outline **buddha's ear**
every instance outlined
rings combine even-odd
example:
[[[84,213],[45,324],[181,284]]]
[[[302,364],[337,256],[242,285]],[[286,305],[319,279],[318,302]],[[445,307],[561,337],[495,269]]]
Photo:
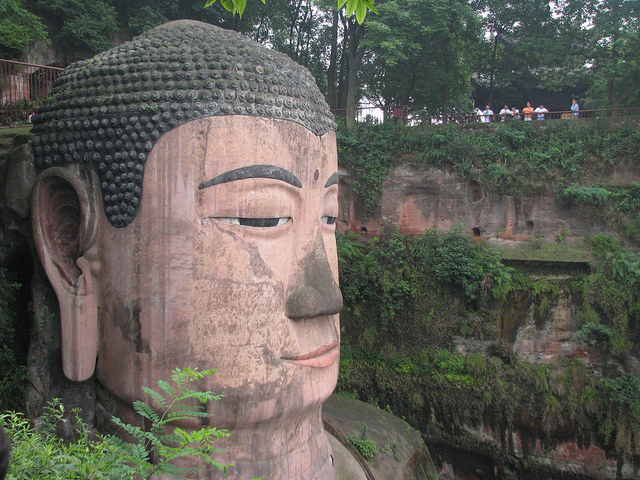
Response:
[[[82,381],[91,377],[95,369],[98,341],[98,310],[99,292],[97,286],[100,265],[96,245],[100,191],[96,173],[77,165],[64,168],[51,168],[40,174],[36,181],[32,199],[32,215],[34,235],[37,249],[46,273],[56,293],[59,302],[61,317],[63,371],[68,378],[75,381]]]

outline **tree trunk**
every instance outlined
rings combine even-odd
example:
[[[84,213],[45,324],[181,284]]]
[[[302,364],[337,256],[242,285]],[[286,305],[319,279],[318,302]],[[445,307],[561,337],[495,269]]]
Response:
[[[450,93],[449,84],[445,82],[443,90],[442,109],[443,123],[446,124],[449,122],[448,114],[449,96]]]
[[[338,42],[337,44],[338,34],[338,12],[334,8],[331,32],[331,41],[330,62],[327,71],[327,100],[330,108],[334,109],[337,108],[336,97],[336,80],[337,56]]]
[[[493,101],[494,88],[495,66],[497,54],[498,39],[499,33],[497,31],[495,36],[494,41],[492,56],[490,71],[489,99],[488,102],[489,105],[492,105]]]
[[[364,31],[364,27],[353,20],[350,20],[349,34],[348,67],[348,82],[346,108],[346,127],[350,130],[355,127],[357,91],[357,76],[361,60],[364,53],[364,48],[360,47],[360,40]]]

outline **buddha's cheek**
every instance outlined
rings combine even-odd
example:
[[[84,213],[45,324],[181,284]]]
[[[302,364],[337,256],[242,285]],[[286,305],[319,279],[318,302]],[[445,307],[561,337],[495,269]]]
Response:
[[[253,241],[238,234],[231,234],[211,223],[204,222],[199,232],[191,286],[181,305],[182,311],[178,314],[190,319],[185,324],[184,339],[190,350],[190,357],[201,367],[218,369],[218,378],[226,377],[225,386],[233,388],[253,383],[258,384],[270,381],[278,383],[280,378],[288,376],[281,360],[284,352],[296,352],[296,339],[292,321],[284,315],[284,283],[261,258],[260,252]]]

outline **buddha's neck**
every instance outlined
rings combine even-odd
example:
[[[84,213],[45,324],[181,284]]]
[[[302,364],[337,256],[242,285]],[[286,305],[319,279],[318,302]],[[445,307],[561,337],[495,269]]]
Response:
[[[246,428],[230,430],[230,436],[216,441],[215,447],[226,449],[224,453],[214,456],[217,462],[234,464],[226,474],[212,468],[208,469],[206,479],[247,479],[263,477],[267,480],[336,480],[336,473],[331,448],[323,428],[319,407],[303,417],[299,416],[294,419],[264,422]]]
[[[193,458],[185,457],[178,462],[183,467],[201,467],[203,475],[199,477],[209,480],[227,479],[232,480],[246,480],[263,477],[267,480],[337,480],[337,475],[331,448],[323,427],[321,416],[321,404],[290,415],[235,428],[229,428],[229,436],[215,440],[213,446],[223,451],[213,454],[213,459],[223,465],[232,465],[226,473],[202,462],[194,465]],[[126,423],[135,424],[140,420],[131,407],[111,396],[105,390],[99,390],[98,401],[98,428],[105,432],[114,433],[115,424],[110,421],[111,414],[115,413]],[[104,402],[108,397],[111,409],[104,408]],[[211,418],[211,425],[216,427],[215,418]],[[180,425],[184,429],[189,429],[190,425]],[[192,428],[200,428],[194,424]]]

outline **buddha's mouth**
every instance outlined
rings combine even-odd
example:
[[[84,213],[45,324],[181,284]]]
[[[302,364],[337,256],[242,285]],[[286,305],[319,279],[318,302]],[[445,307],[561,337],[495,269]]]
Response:
[[[339,346],[338,342],[334,340],[329,344],[321,347],[311,352],[298,356],[285,356],[281,357],[282,360],[289,361],[298,365],[319,368],[327,367],[333,364],[339,356]]]

